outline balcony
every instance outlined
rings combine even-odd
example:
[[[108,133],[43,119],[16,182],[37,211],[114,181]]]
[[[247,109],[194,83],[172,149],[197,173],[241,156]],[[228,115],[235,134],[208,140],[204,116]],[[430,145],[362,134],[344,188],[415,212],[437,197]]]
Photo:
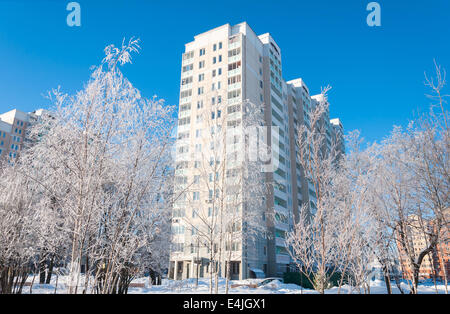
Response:
[[[228,85],[228,91],[234,90],[236,89],[240,89],[242,86],[240,81],[239,83],[235,83],[230,85]]]
[[[239,54],[240,55],[236,55],[228,58],[228,63],[234,63],[232,62],[240,61],[241,59],[241,55]]]
[[[283,199],[287,198],[286,194],[287,196],[286,192],[284,192],[278,189],[279,188],[274,188],[274,195],[278,197]]]
[[[289,214],[288,209],[285,208],[279,205],[275,204],[274,207],[275,211],[280,213],[286,216],[290,215]]]
[[[230,77],[241,74],[242,70],[242,67],[240,67],[233,70],[229,71],[228,72],[228,77]]]
[[[284,222],[277,221],[276,220],[274,224],[275,228],[285,231],[288,231],[289,229],[289,228],[288,224],[282,223]],[[279,246],[285,246],[284,241],[282,245]]]
[[[187,97],[180,99],[180,105],[183,104],[185,104],[191,102],[192,98],[193,97]]]
[[[180,90],[182,91],[186,90],[191,89],[193,84],[191,83],[183,85],[182,84]]]
[[[227,102],[230,106],[230,104],[241,103],[242,101],[242,97],[240,96],[241,97],[236,97],[228,100]]]
[[[233,43],[229,43],[228,48],[228,50],[231,50],[237,48],[241,46],[241,41],[237,41]]]
[[[286,243],[285,239],[277,237],[276,236],[275,241],[276,246],[286,247]]]
[[[180,120],[182,118],[189,117],[191,114],[191,110],[187,110],[185,111],[180,111],[178,116]]]
[[[187,77],[192,76],[194,71],[192,70],[184,72],[182,72],[181,77],[182,78],[183,78]]]
[[[188,58],[190,59],[186,59],[182,61],[182,66],[184,66],[192,63],[193,62],[193,58]]]
[[[288,255],[280,254],[276,254],[276,263],[281,264],[289,264],[290,262],[290,256]]]

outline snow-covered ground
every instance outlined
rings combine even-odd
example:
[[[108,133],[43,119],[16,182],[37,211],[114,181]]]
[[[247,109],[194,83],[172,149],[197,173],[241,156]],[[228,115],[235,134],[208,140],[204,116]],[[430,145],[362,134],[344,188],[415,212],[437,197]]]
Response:
[[[150,286],[148,283],[148,278],[138,278],[131,283],[143,286],[145,287],[131,287],[128,294],[209,294],[209,279],[200,279],[197,288],[195,279],[176,281],[164,279],[161,286]],[[234,288],[230,288],[229,294],[314,294],[318,292],[306,289],[294,284],[285,284],[278,281],[274,281],[266,285],[256,288],[251,288],[244,286]],[[445,286],[439,283],[436,288],[432,282],[424,283],[419,286],[419,294],[434,294],[438,293],[445,294]],[[55,293],[56,279],[53,278],[51,284],[47,285],[34,284],[32,290],[32,294],[51,294]],[[370,294],[386,294],[386,287],[384,281],[371,281]],[[67,293],[66,277],[59,277],[56,293]],[[340,294],[347,294],[352,293],[356,294],[365,292],[360,291],[356,288],[346,285],[341,288]],[[232,281],[231,284],[242,284],[257,283],[261,280],[254,280],[250,279],[241,281]],[[219,293],[225,293],[225,279],[219,279]],[[337,294],[339,288],[335,287],[330,289],[326,290],[326,294]],[[402,282],[402,288],[406,293],[410,291],[407,282]],[[30,293],[30,286],[25,286],[22,292],[26,294]],[[391,288],[394,294],[400,294],[398,289],[395,285]],[[31,283],[32,278],[28,278],[28,282]],[[80,286],[79,293],[84,289]],[[82,277],[80,282],[85,282]]]

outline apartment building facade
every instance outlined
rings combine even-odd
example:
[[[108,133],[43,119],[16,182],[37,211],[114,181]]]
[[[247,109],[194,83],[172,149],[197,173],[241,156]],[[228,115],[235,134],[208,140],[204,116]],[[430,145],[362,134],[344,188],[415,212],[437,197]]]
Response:
[[[434,278],[438,280],[450,280],[450,257],[449,228],[448,224],[443,222],[439,236],[440,240],[436,247],[428,254],[424,256],[422,263],[419,270],[419,280],[425,280]],[[414,254],[414,258],[417,259],[420,253],[429,247],[429,239],[425,231],[437,232],[436,220],[426,221],[422,222],[417,215],[413,215],[408,218],[410,226],[408,230],[410,234],[410,239],[408,247],[409,252]],[[399,240],[397,241],[402,277],[409,280],[413,280],[413,272],[406,249]],[[443,213],[445,221],[448,222],[450,218],[450,208]]]
[[[16,109],[0,114],[0,162],[2,162],[16,158],[22,149],[25,143],[29,140],[27,136],[27,129],[40,118],[44,111],[45,110],[41,109],[28,113]]]
[[[316,200],[312,187],[301,175],[297,154],[297,128],[303,124],[309,125],[309,114],[320,101],[327,101],[318,96],[311,96],[308,88],[302,79],[287,81],[283,79],[281,49],[269,33],[258,36],[246,22],[232,26],[227,24],[195,36],[193,41],[186,44],[182,59],[176,159],[176,189],[188,191],[174,204],[172,226],[173,233],[169,267],[169,277],[175,279],[210,276],[212,266],[224,277],[226,270],[230,271],[232,279],[241,279],[258,277],[279,276],[290,269],[291,261],[285,240],[287,232],[291,230],[304,203],[313,208]],[[257,208],[243,204],[241,211],[251,211],[261,216],[262,232],[256,236],[246,235],[245,220],[237,230],[242,234],[233,237],[238,240],[225,247],[224,256],[227,250],[235,250],[231,263],[219,257],[215,265],[211,265],[211,247],[202,247],[195,226],[211,219],[213,215],[199,215],[199,213],[211,212],[211,197],[215,195],[215,190],[201,189],[200,172],[204,164],[214,165],[218,162],[203,156],[216,153],[214,143],[208,138],[215,130],[233,128],[235,140],[246,145],[243,126],[247,117],[243,111],[244,104],[249,102],[260,109],[265,130],[264,136],[270,151],[273,170],[264,172],[264,179],[269,187],[266,191],[263,204]],[[334,137],[342,137],[342,123],[336,127],[330,122],[328,111],[324,116],[327,132],[327,140],[330,146]],[[227,174],[227,170],[222,172],[210,173],[209,178],[215,178]],[[245,190],[247,182],[241,182],[241,189]],[[223,154],[230,154],[230,144]]]

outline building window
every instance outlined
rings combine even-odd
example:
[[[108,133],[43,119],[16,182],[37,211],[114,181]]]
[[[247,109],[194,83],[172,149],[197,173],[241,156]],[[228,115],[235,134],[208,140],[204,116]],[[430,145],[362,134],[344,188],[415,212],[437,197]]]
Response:
[[[179,120],[178,125],[180,126],[188,124],[190,124],[190,117],[185,117],[187,118],[183,118]]]
[[[189,151],[189,147],[187,146],[183,146],[179,147],[178,152],[181,154],[190,152]]]
[[[214,65],[217,61],[217,58],[215,57],[213,57],[213,63]]]
[[[199,175],[195,175],[194,178],[194,184],[199,184],[200,182],[200,176]]]
[[[193,64],[189,64],[191,65],[184,66],[183,65],[182,72],[187,72],[193,70]]]
[[[182,85],[186,85],[191,83],[193,82],[193,78],[192,76],[187,78],[182,79]]]
[[[241,90],[239,89],[237,90],[235,90],[228,92],[228,99],[230,99],[240,97],[241,93]]]
[[[186,105],[182,105],[181,104],[180,109],[181,112],[186,111],[191,109],[191,104],[184,104]]]
[[[183,98],[189,97],[192,96],[192,90],[188,90],[186,91],[182,91],[180,97]]]
[[[241,107],[239,103],[238,105],[233,105],[228,107],[227,109],[227,113],[230,114],[237,112],[240,112],[241,111]]]
[[[206,54],[206,48],[202,48],[201,50],[200,48],[200,56],[202,56]]]
[[[185,60],[189,60],[187,59],[193,58],[194,54],[194,52],[192,51],[188,52],[187,52],[184,54],[183,55],[182,59]]]
[[[184,247],[184,243],[173,243],[173,251],[176,252],[183,252]],[[178,270],[176,271],[181,272],[183,271],[180,269],[182,266],[182,265],[180,262],[178,265]]]
[[[175,218],[184,217],[185,213],[184,209],[174,209],[173,212],[173,217]]]
[[[200,82],[204,80],[204,74],[199,74],[198,81]]]
[[[228,78],[228,85],[229,85],[235,84],[241,82],[241,75],[236,75],[238,76],[235,76]]]
[[[193,200],[199,200],[200,199],[199,196],[199,192],[193,192]]]
[[[228,65],[228,71],[231,71],[236,69],[240,67],[241,65],[241,61],[236,61],[238,62],[235,62],[231,64]]]
[[[204,66],[205,68],[205,61],[200,61],[199,64],[199,69],[203,68]]]
[[[241,120],[239,119],[231,121],[229,121],[227,123],[227,127],[232,128],[234,128],[240,126],[241,122]]]
[[[172,228],[172,233],[175,234],[184,234],[185,230],[185,227],[181,225],[182,226],[178,225],[174,225]]]
[[[213,51],[216,51],[217,49],[217,44],[214,44],[213,47]]]
[[[228,56],[231,57],[235,56],[240,54],[241,51],[240,48],[236,48],[236,49],[231,50],[228,52]]]
[[[178,135],[178,139],[181,140],[189,138],[189,134],[190,136],[189,132],[180,132]]]
[[[219,49],[222,49],[222,42],[219,42]]]
[[[233,262],[231,263],[232,269],[231,267],[232,271],[232,274],[235,275],[239,275],[239,264],[240,266],[239,262]]]

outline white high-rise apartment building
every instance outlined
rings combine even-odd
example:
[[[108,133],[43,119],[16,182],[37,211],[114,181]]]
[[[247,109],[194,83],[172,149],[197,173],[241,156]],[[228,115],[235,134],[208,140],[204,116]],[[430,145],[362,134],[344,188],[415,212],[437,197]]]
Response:
[[[16,158],[20,151],[23,147],[24,143],[28,140],[27,135],[27,128],[38,120],[44,111],[45,110],[41,109],[28,113],[16,109],[0,114],[0,161]]]
[[[303,203],[309,204],[314,209],[315,197],[312,187],[300,174],[296,146],[298,125],[309,124],[309,113],[321,99],[320,95],[311,96],[308,88],[302,79],[287,81],[283,80],[281,49],[269,33],[257,36],[246,22],[232,26],[227,24],[195,36],[194,41],[186,44],[182,60],[177,149],[176,155],[177,167],[176,171],[177,181],[176,188],[192,187],[199,183],[198,169],[211,161],[203,159],[185,159],[186,154],[203,153],[214,146],[209,147],[207,137],[212,131],[209,121],[228,113],[222,127],[237,126],[244,117],[235,107],[247,101],[259,106],[264,114],[268,143],[272,150],[272,157],[278,165],[275,170],[264,175],[271,187],[264,198],[264,209],[247,207],[242,209],[261,213],[265,236],[250,239],[245,233],[247,228],[240,228],[242,235],[226,249],[238,252],[230,263],[231,279],[271,276],[282,276],[290,267],[291,261],[285,241],[286,233],[293,227]],[[196,277],[208,277],[212,266],[209,259],[211,248],[201,246],[195,235],[195,225],[203,222],[196,220],[197,210],[208,211],[208,200],[214,192],[210,190],[210,195],[186,188],[188,201],[175,202],[172,224],[173,235],[169,271],[169,278],[180,279]],[[341,137],[342,125],[337,119],[332,125],[326,116],[327,134],[329,146],[334,137]],[[219,275],[224,277],[227,266],[226,260],[220,259],[214,269],[219,269]],[[266,219],[268,214],[275,219]],[[212,175],[221,176],[221,172]]]

